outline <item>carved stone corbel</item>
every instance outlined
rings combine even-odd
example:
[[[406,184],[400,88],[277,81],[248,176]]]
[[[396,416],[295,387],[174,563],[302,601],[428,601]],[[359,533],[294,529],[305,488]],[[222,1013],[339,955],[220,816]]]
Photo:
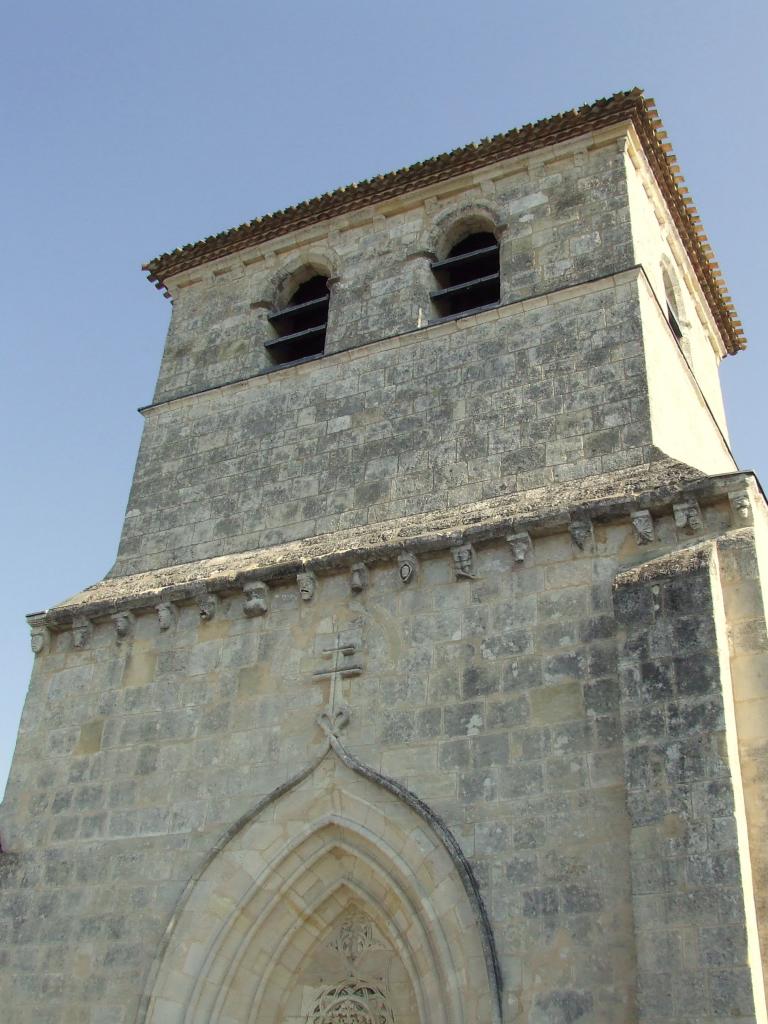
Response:
[[[569,525],[569,531],[573,544],[581,551],[588,550],[592,547],[593,539],[593,530],[591,520],[583,518],[579,518],[571,521]]]
[[[211,622],[215,617],[218,606],[218,599],[216,595],[203,591],[198,594],[197,599],[200,619],[205,622]]]
[[[737,527],[750,525],[753,521],[753,511],[750,496],[748,491],[745,489],[728,493],[730,505],[732,525]]]
[[[36,654],[41,652],[48,644],[50,640],[50,632],[44,621],[44,616],[29,617],[28,621],[30,628],[30,642],[32,651]]]
[[[160,631],[167,631],[173,626],[176,616],[176,609],[171,601],[162,602],[155,606],[155,610],[157,614],[158,623]]]
[[[368,585],[368,570],[366,565],[361,562],[351,565],[350,582],[351,590],[356,593],[362,592]]]
[[[79,617],[73,620],[72,627],[72,643],[74,648],[79,650],[87,648],[91,642],[93,631],[93,625],[89,620],[83,617]]]
[[[121,611],[112,616],[116,637],[118,642],[122,642],[130,636],[134,627],[134,616],[132,612],[128,611]]]
[[[268,610],[269,587],[264,581],[253,581],[245,584],[243,588],[244,597],[243,612],[247,617],[258,617],[266,614]]]
[[[418,571],[418,560],[415,555],[409,552],[402,552],[398,557],[398,573],[400,581],[404,584],[409,584],[414,578]]]
[[[451,548],[451,552],[454,565],[454,574],[457,579],[475,579],[477,578],[474,572],[474,550],[471,544],[466,543],[462,543]]]
[[[639,510],[631,513],[631,518],[637,544],[644,545],[655,541],[655,532],[653,519],[649,510]]]
[[[305,571],[297,574],[297,585],[300,597],[303,601],[307,602],[311,601],[315,594],[317,585],[317,578],[314,572],[310,571]]]
[[[527,556],[532,550],[532,540],[528,531],[519,532],[508,534],[506,538],[511,550],[514,562],[518,564],[523,564]]]
[[[697,501],[693,499],[689,499],[678,503],[673,504],[673,509],[675,524],[677,528],[689,534],[693,534],[699,532],[703,529],[703,524],[700,507]]]

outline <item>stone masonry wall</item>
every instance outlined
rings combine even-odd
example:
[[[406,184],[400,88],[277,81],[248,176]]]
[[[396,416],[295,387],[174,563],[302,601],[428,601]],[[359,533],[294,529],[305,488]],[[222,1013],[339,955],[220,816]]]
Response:
[[[672,338],[687,362],[721,430],[727,435],[727,426],[718,372],[724,351],[709,309],[684,246],[673,223],[665,213],[665,205],[654,176],[641,150],[630,143],[627,155],[627,184],[635,258],[634,262],[643,266],[661,311],[666,319],[667,303],[664,277],[665,271],[672,288],[678,323],[683,335],[680,339]]]
[[[421,332],[299,366],[149,411],[114,574],[120,575],[273,544],[424,511],[436,510],[557,481],[567,481],[647,462],[651,455],[648,405],[638,310],[636,271],[589,286],[428,328]]]
[[[732,466],[721,438],[714,467],[688,458],[695,430],[711,445],[711,415],[704,409],[674,451],[666,451],[651,416],[645,287],[630,229],[626,129],[618,126],[305,229],[179,275],[168,283],[175,305],[154,404],[149,409],[113,578],[195,562],[195,591],[179,589],[159,616],[150,603],[105,603],[90,618],[39,617],[36,660],[0,824],[0,968],[4,1012],[14,1024],[143,1024],[154,961],[182,895],[237,824],[280,786],[306,770],[292,796],[311,831],[312,766],[339,734],[351,758],[391,781],[381,806],[395,823],[400,782],[419,800],[453,837],[480,890],[503,980],[503,1024],[750,1023],[759,1019],[748,829],[759,839],[766,825],[753,808],[764,785],[765,741],[745,724],[749,704],[762,697],[752,658],[765,647],[765,620],[752,577],[754,537],[734,521],[747,507],[728,492]],[[501,242],[501,306],[449,322],[432,323],[430,264],[465,230],[492,229]],[[262,343],[272,335],[267,319],[307,265],[330,275],[332,297],[325,357],[274,371]],[[384,525],[381,550],[353,586],[341,531],[452,509],[457,537],[436,531],[404,584]],[[661,463],[664,454],[724,478],[709,481],[671,460],[636,510],[631,496],[584,486],[571,506],[526,511],[527,542],[506,540],[507,495],[592,478],[610,489],[613,472]],[[313,594],[268,567],[271,546],[321,535],[340,548],[318,564]],[[243,579],[205,589],[206,560],[250,550],[271,585],[258,615],[244,606]],[[474,539],[473,563],[458,576],[455,547],[482,499],[502,499],[502,518]],[[346,762],[324,761],[318,776],[328,808],[367,788]],[[446,883],[428,904],[470,928],[472,915]],[[233,867],[253,836],[270,843],[270,804],[232,851]],[[746,813],[737,770],[741,729],[749,739]],[[763,856],[754,853],[758,905],[765,906]],[[157,1020],[181,1021],[180,1002]],[[715,576],[719,541],[723,592]],[[733,662],[737,711],[729,687]]]
[[[436,315],[430,306],[429,293],[436,288],[429,261],[444,256],[460,223],[471,229],[495,230],[501,242],[502,305],[623,270],[633,264],[622,129],[618,127],[501,163],[366,210],[336,218],[185,273],[168,282],[174,298],[173,314],[154,401],[160,401],[259,373],[272,365],[262,343],[276,336],[265,316],[288,300],[293,275],[309,264],[333,279],[327,351],[331,353],[408,331]]]
[[[719,562],[725,610],[729,625],[735,717],[737,726],[752,874],[763,963],[764,978],[768,979],[768,632],[766,626],[765,568],[766,562],[766,514],[763,502],[758,498],[755,507],[754,536],[749,528],[737,532],[718,545]]]
[[[6,928],[0,948],[5,1000],[15,1024],[133,1023],[146,976],[177,899],[222,834],[262,798],[316,757],[326,742],[314,719],[328,697],[328,684],[313,675],[328,665],[324,648],[354,641],[359,672],[340,683],[352,716],[343,740],[358,760],[405,784],[444,820],[470,860],[492,923],[504,975],[505,1021],[570,1022],[689,1019],[689,1007],[677,1001],[661,1015],[646,1001],[636,1006],[636,961],[647,971],[645,886],[652,884],[662,933],[667,898],[682,921],[702,925],[695,955],[706,968],[705,1004],[696,1019],[751,1020],[740,957],[738,864],[734,862],[727,762],[719,742],[718,683],[704,594],[696,580],[665,583],[675,634],[658,621],[654,633],[622,603],[620,621],[643,635],[663,661],[678,654],[674,644],[700,668],[675,677],[675,696],[657,713],[655,686],[667,686],[664,664],[642,676],[650,690],[645,698],[620,675],[616,632],[611,585],[618,571],[730,528],[730,511],[723,501],[705,508],[695,537],[670,517],[656,518],[654,538],[642,546],[628,521],[598,524],[579,549],[566,531],[537,535],[522,564],[502,539],[482,544],[475,553],[475,579],[456,579],[448,550],[422,556],[413,582],[403,585],[392,563],[371,567],[367,589],[353,594],[345,571],[319,577],[314,597],[305,603],[292,583],[273,586],[268,614],[248,619],[239,594],[221,597],[213,619],[202,623],[196,605],[181,606],[171,628],[161,633],[153,611],[138,615],[127,638],[118,641],[113,622],[97,623],[85,648],[72,647],[73,631],[55,633],[37,659],[3,812],[0,866]],[[636,843],[655,829],[672,852],[670,861],[640,858]],[[678,827],[658,788],[688,802],[692,818]],[[661,761],[639,759],[646,730]],[[687,946],[668,952],[688,965],[694,953]],[[700,903],[713,911],[706,922],[696,917]],[[698,997],[695,969],[687,990]]]
[[[622,627],[619,638],[620,697],[628,807],[632,825],[630,845],[637,954],[639,1020],[655,1024],[693,1017],[699,1022],[727,1019],[749,1020],[763,1012],[764,999],[759,951],[749,949],[750,930],[754,930],[755,912],[744,837],[740,842],[737,823],[743,812],[737,740],[729,744],[728,727],[733,728],[733,699],[725,636],[718,637],[720,595],[714,546],[703,545],[654,560],[617,578],[616,612]]]

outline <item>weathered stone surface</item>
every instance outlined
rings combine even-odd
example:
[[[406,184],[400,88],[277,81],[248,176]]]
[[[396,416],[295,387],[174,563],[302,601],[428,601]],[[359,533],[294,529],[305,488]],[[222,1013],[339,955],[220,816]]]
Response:
[[[341,1019],[417,1024],[432,1020],[486,1024],[682,1024],[765,1019],[755,938],[768,894],[768,639],[759,570],[768,542],[764,502],[724,448],[716,369],[723,345],[692,268],[678,265],[685,360],[662,315],[663,277],[682,259],[660,194],[625,125],[609,129],[379,208],[348,215],[285,239],[290,255],[262,246],[169,281],[175,306],[156,396],[146,424],[117,563],[110,577],[30,620],[36,659],[0,825],[0,971],[4,1011],[15,1024],[168,1024],[179,1020],[319,1024]],[[495,230],[500,243],[501,303],[470,315],[434,323],[432,262],[470,230]],[[330,277],[331,298],[326,357],[277,369],[262,347],[273,331],[266,316],[312,268]]]
[[[716,549],[710,542],[662,556],[616,576],[616,610],[622,628],[619,637],[620,692],[627,801],[632,824],[630,858],[638,944],[639,995],[641,1008],[653,1020],[684,1013],[694,991],[698,1019],[759,1016],[763,976],[748,968],[757,953],[755,908],[751,893],[749,852],[737,837],[739,822],[746,824],[737,739],[732,719],[733,707],[730,673],[721,668],[727,649]],[[659,960],[657,950],[692,944],[699,952],[696,961]],[[707,837],[720,827],[724,836],[714,849]],[[680,505],[675,507],[675,524],[681,527]],[[732,969],[725,974],[719,969],[725,961]]]
[[[658,512],[669,511],[678,487],[696,491],[707,502],[718,501],[732,484],[732,478],[706,478],[687,467],[661,461],[651,465],[586,479],[575,484],[540,488],[442,512],[408,517],[372,528],[359,528],[264,549],[171,566],[157,571],[107,578],[55,606],[43,619],[53,625],[69,624],[80,610],[91,610],[96,616],[111,613],[117,606],[141,607],[163,595],[175,599],[188,599],[204,580],[212,590],[235,591],[255,575],[281,580],[292,577],[307,563],[326,571],[345,566],[362,555],[379,562],[398,556],[405,544],[421,552],[447,548],[461,525],[466,535],[476,541],[503,535],[510,516],[546,534],[567,522],[568,509],[584,510],[597,521],[629,516],[634,503],[639,499],[654,506]]]
[[[618,682],[613,630],[604,627],[603,597],[562,571],[583,557],[562,530],[536,538],[536,560],[516,565],[505,532],[476,546],[477,580],[455,581],[450,548],[422,553],[420,571],[408,588],[399,581],[396,558],[372,565],[364,593],[353,592],[344,569],[323,576],[322,599],[303,602],[292,579],[273,582],[269,615],[245,617],[243,591],[221,598],[215,619],[201,623],[196,602],[180,604],[174,630],[161,631],[151,605],[122,645],[116,645],[110,619],[95,626],[91,646],[75,653],[67,647],[67,632],[53,632],[50,647],[39,654],[30,700],[45,692],[32,734],[22,733],[4,818],[4,841],[19,846],[33,827],[25,809],[35,807],[34,831],[47,888],[82,893],[61,925],[67,935],[82,928],[77,907],[87,891],[113,886],[116,870],[130,907],[120,912],[128,928],[141,930],[148,956],[190,868],[229,824],[310,759],[325,735],[315,722],[328,683],[310,684],[330,635],[361,637],[363,659],[359,676],[339,679],[349,716],[344,740],[362,761],[380,766],[428,800],[461,841],[478,874],[508,879],[485,893],[503,957],[545,956],[547,920],[569,934],[577,922],[602,922],[588,942],[566,947],[572,975],[591,978],[589,963],[617,948],[627,949],[627,968],[608,972],[630,1006],[634,930],[603,918],[607,907],[629,909],[658,884],[644,870],[664,864],[652,845],[648,860],[633,851],[658,826],[682,845],[671,861],[695,899],[738,898],[738,862],[723,861],[735,851],[735,830],[709,855],[698,841],[733,815],[727,763],[722,761],[722,716],[713,700],[721,686],[714,634],[705,627],[707,545],[660,554],[658,561],[619,572],[616,608],[620,624],[634,632],[623,644],[640,658],[636,670],[623,652]],[[124,938],[111,938],[101,925],[97,939],[107,958],[131,955],[120,981],[89,960],[109,1000],[132,1001],[148,961]],[[531,1006],[540,1019],[560,1019],[599,997],[596,989],[563,990],[554,985]],[[637,548],[629,515],[610,528],[610,544],[602,550],[607,580]],[[733,901],[728,912],[733,943],[741,934]],[[520,883],[508,875],[521,856],[527,867]],[[688,920],[696,904],[675,902],[675,912]],[[74,978],[67,999],[87,999]],[[689,810],[677,806],[681,787],[691,794]],[[673,525],[671,511],[658,522],[663,537]],[[77,869],[87,888],[72,890]],[[227,666],[239,665],[240,685]],[[715,952],[705,954],[722,974]],[[701,927],[717,926],[706,914]],[[24,890],[13,889],[26,908]]]

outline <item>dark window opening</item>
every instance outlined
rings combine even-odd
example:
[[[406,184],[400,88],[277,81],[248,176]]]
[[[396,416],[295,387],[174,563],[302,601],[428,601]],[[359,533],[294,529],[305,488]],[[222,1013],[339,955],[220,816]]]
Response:
[[[667,270],[663,269],[662,273],[666,304],[666,312],[669,325],[675,337],[678,342],[682,340],[683,336],[678,309],[678,303],[677,299],[678,291],[673,282],[673,278]]]
[[[432,263],[431,267],[439,286],[430,296],[439,318],[453,316],[500,303],[499,243],[491,232],[478,232],[467,236],[453,247],[446,258]]]
[[[320,354],[324,351],[330,297],[327,278],[317,274],[299,286],[293,294],[285,307],[267,316],[279,337],[265,343],[268,353],[276,363],[291,362]]]
[[[671,305],[667,302],[667,317],[669,324],[676,339],[679,341],[683,338],[683,333]]]

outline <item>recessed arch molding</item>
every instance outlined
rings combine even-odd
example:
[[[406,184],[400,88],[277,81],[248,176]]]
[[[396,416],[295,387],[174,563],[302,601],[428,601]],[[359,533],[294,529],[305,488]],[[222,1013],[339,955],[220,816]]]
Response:
[[[278,1024],[309,1019],[321,992],[344,980],[327,974],[329,936],[345,913],[368,919],[380,938],[380,951],[363,962],[360,992],[384,989],[393,969],[414,992],[409,1022],[444,1024],[500,1024],[502,1017],[502,979],[492,928],[473,870],[450,829],[434,811],[408,788],[358,760],[332,735],[320,756],[257,803],[218,839],[186,886],[169,921],[147,977],[135,1024],[210,1024],[235,1019],[254,1024]],[[316,962],[324,964],[325,975],[317,974]]]

